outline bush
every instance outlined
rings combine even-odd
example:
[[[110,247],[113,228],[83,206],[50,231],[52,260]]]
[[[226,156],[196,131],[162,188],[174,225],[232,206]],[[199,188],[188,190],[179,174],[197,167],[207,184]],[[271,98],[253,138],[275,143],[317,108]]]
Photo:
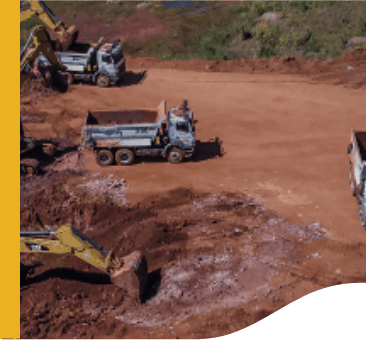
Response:
[[[358,26],[358,31],[357,35],[361,36],[365,36],[366,34],[366,18],[364,17],[359,17]]]
[[[257,15],[260,16],[267,12],[273,11],[273,3],[269,1],[253,1],[252,5],[251,6],[251,12],[252,12]]]
[[[282,1],[276,1],[272,2],[273,4],[273,11],[279,12],[283,11],[284,6],[285,7]]]
[[[239,5],[241,6],[231,7],[229,10],[230,14],[235,15],[241,14],[244,13],[248,13],[250,9],[250,6],[248,5]]]
[[[301,47],[307,44],[307,43],[310,39],[312,35],[312,33],[308,28],[305,32],[303,31],[295,31],[293,34],[293,38],[294,42],[297,47]]]
[[[258,58],[270,58],[276,55],[279,49],[280,45],[279,40],[280,36],[280,32],[279,25],[275,27],[266,24],[262,24],[258,29],[256,35],[260,42],[260,47],[258,53]]]
[[[232,38],[230,34],[225,29],[221,28],[216,28],[206,31],[203,36],[188,40],[186,45],[190,46],[190,54],[203,59],[207,60],[232,59],[233,57],[232,53],[226,49],[226,45]]]
[[[316,8],[328,8],[332,7],[336,5],[339,5],[337,4],[341,1],[314,1],[313,4]]]
[[[249,14],[243,14],[245,15],[241,15],[233,24],[235,32],[240,35],[242,39],[245,39],[252,36],[252,28],[253,28],[255,24],[253,16]]]
[[[303,13],[307,12],[310,8],[312,6],[312,2],[304,1],[291,1],[290,4],[291,7],[296,9],[298,12]]]
[[[320,51],[321,45],[317,39],[315,37],[311,37],[307,42],[304,47],[305,52],[314,52],[318,53]]]

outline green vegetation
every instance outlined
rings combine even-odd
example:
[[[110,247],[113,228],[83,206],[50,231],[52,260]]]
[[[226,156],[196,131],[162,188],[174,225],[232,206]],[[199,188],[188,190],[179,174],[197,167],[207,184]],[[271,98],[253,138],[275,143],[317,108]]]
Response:
[[[195,1],[192,7],[167,9],[161,4],[149,2],[146,7],[154,16],[166,22],[170,29],[171,36],[130,43],[124,42],[124,53],[139,56],[149,56],[165,59],[205,59],[209,60],[243,58],[270,58],[274,56],[293,55],[308,58],[328,59],[337,57],[351,48],[365,46],[365,40],[359,39],[357,43],[348,45],[347,42],[354,37],[366,37],[366,1],[252,1],[235,2],[213,1]],[[115,1],[107,7],[104,1],[88,2],[82,1],[48,2],[51,9],[68,24],[72,24],[74,13],[83,12],[85,16],[111,23],[117,20],[123,20],[136,11],[137,2]],[[37,19],[33,18],[21,24],[21,44],[32,26],[37,23]]]

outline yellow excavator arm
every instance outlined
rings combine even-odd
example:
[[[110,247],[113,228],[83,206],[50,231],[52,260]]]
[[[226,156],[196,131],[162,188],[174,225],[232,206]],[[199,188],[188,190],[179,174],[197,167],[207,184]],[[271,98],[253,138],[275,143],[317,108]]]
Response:
[[[143,299],[147,277],[147,263],[145,258],[138,250],[124,257],[119,259],[113,256],[113,254],[89,238],[73,226],[69,225],[65,225],[54,231],[45,230],[43,231],[20,231],[20,253],[43,253],[66,254],[70,253],[105,273],[109,275],[112,282],[116,285],[126,290],[129,295],[138,301]]]
[[[20,85],[22,85],[25,79],[25,75],[24,72],[27,65],[33,66],[32,65],[39,55],[41,53],[47,58],[51,65],[55,66],[56,68],[60,70],[64,69],[63,65],[59,63],[58,59],[54,52],[53,46],[49,36],[46,30],[43,26],[36,26],[32,31],[29,36],[26,42],[21,51],[20,56],[20,70],[21,78]]]
[[[30,0],[28,1],[24,1],[20,4],[20,8],[25,10],[20,11],[20,22],[24,21],[35,15],[49,28],[58,34],[58,39],[57,43],[55,47],[58,50],[66,51],[76,40],[78,36],[78,31],[75,25],[70,26],[67,30],[65,25],[52,11],[45,3],[44,1],[37,0]],[[30,7],[27,9],[23,8]]]

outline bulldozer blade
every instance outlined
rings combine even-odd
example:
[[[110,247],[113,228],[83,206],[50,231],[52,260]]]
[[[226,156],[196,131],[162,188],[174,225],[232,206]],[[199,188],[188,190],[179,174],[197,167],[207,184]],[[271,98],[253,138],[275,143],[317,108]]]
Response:
[[[125,290],[130,297],[137,301],[142,302],[144,298],[145,291],[147,279],[147,262],[145,258],[140,251],[134,251],[134,252],[122,258],[121,259],[122,266],[113,270],[110,274],[110,278],[113,284]]]

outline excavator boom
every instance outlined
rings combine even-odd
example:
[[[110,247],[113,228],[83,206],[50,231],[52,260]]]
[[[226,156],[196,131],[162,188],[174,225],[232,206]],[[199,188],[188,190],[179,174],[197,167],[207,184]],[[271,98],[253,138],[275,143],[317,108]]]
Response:
[[[20,53],[20,85],[22,86],[26,78],[26,73],[30,71],[37,75],[37,77],[41,78],[54,86],[58,87],[60,91],[65,91],[67,88],[67,80],[61,71],[65,70],[65,68],[59,61],[54,51],[53,46],[47,31],[44,26],[36,26],[30,34]],[[37,57],[42,53],[47,58],[51,66],[49,67],[39,67],[42,65],[38,63]]]
[[[58,40],[55,48],[58,50],[66,51],[76,40],[78,36],[78,30],[74,24],[67,29],[63,21],[58,18],[53,12],[45,3],[44,1],[38,0],[28,0],[30,1],[25,1],[20,4],[20,8],[25,10],[20,12],[20,22],[24,21],[28,19],[34,15],[38,16],[40,20],[58,35]],[[23,9],[28,6],[28,9]]]
[[[133,298],[138,301],[143,299],[147,276],[147,263],[145,258],[138,250],[122,258],[117,258],[110,252],[89,238],[73,226],[65,225],[54,231],[20,231],[20,253],[43,253],[66,254],[70,253],[105,273],[109,275],[112,282],[121,288],[125,289],[128,294]]]

